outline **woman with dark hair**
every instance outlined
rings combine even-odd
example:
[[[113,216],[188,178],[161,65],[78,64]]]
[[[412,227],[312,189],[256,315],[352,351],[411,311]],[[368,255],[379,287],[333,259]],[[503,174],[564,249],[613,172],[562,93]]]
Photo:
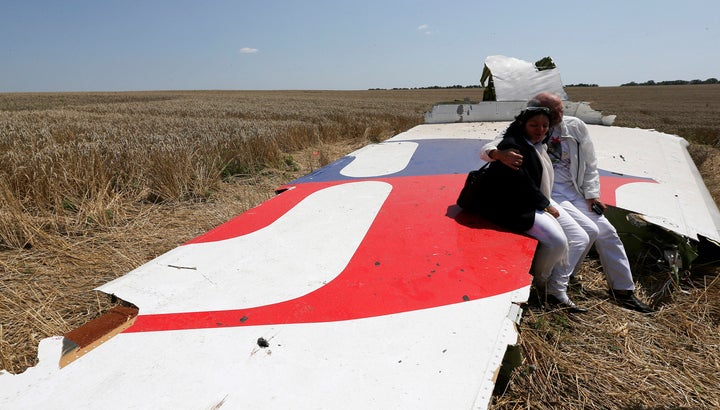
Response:
[[[517,170],[496,162],[491,163],[487,169],[487,195],[478,211],[483,217],[496,224],[507,229],[534,237],[539,243],[533,262],[534,285],[539,289],[543,289],[549,305],[566,308],[574,312],[581,312],[585,311],[574,304],[567,295],[567,285],[572,269],[568,262],[568,241],[563,228],[556,220],[562,210],[550,201],[554,175],[551,161],[547,154],[544,142],[548,135],[551,121],[551,111],[544,107],[528,107],[518,115],[505,132],[497,149],[513,149],[523,156],[515,165]],[[585,235],[587,245],[590,239]]]

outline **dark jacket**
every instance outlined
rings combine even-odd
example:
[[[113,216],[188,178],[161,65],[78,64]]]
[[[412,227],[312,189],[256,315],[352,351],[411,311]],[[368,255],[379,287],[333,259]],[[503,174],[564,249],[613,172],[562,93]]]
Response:
[[[533,226],[536,210],[541,210],[550,205],[548,198],[541,191],[542,165],[538,154],[534,147],[527,141],[523,133],[511,132],[510,128],[496,149],[516,148],[523,155],[523,162],[518,172],[498,161],[492,163],[488,166],[486,179],[488,188],[479,213],[488,220],[507,229],[518,232],[525,232]]]

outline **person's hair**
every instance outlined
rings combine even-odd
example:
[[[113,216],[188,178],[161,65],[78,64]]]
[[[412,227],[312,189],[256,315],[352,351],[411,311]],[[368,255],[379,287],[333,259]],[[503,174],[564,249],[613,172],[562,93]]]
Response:
[[[545,107],[549,108],[554,106],[557,101],[558,101],[559,97],[551,93],[545,92],[536,95],[527,102],[527,107]]]
[[[535,106],[531,107],[528,107],[520,112],[504,133],[504,136],[517,134],[524,135],[525,133],[525,125],[529,119],[538,115],[543,115],[547,117],[548,121],[552,122],[551,111],[549,108],[542,106]]]
[[[523,123],[524,126],[528,119],[537,115],[544,115],[550,119],[551,117],[551,112],[550,108],[543,106],[529,106],[520,112],[514,119]]]

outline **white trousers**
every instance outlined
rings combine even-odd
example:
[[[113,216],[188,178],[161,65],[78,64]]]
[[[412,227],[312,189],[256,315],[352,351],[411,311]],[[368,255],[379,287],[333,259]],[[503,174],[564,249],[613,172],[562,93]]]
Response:
[[[572,186],[557,184],[553,186],[552,199],[559,204],[562,209],[566,211],[588,235],[591,239],[595,237],[594,243],[600,259],[607,282],[611,289],[620,290],[634,290],[634,283],[627,254],[615,228],[604,215],[599,215],[588,209],[586,200]],[[582,261],[589,250],[589,246],[585,253],[578,262]]]
[[[569,267],[570,271],[568,277],[575,271],[582,261],[587,255],[593,243],[596,239],[598,235],[597,229],[592,229],[592,221],[588,220],[583,220],[584,216],[575,209],[569,210],[561,205],[554,203],[560,214],[557,220],[561,226],[567,238],[569,251],[568,256]]]
[[[547,293],[552,295],[564,302],[568,300],[566,292],[569,277],[572,272],[569,256],[568,239],[560,223],[549,213],[542,211],[536,211],[534,225],[525,233],[538,240],[538,246],[532,264],[532,270],[535,284],[544,288]]]

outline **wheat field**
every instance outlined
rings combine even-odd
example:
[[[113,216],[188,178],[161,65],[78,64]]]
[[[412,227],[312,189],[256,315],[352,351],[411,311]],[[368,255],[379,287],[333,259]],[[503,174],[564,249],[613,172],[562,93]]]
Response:
[[[377,142],[422,123],[423,114],[437,102],[481,100],[482,88],[435,90],[309,91],[224,91],[0,94],[0,333],[0,367],[17,374],[36,363],[37,343],[45,337],[62,334],[101,314],[113,304],[92,290],[271,197],[276,186],[308,173],[366,144]],[[652,317],[638,316],[600,298],[604,284],[596,260],[589,259],[583,274],[587,294],[573,297],[596,303],[589,315],[579,319],[552,312],[527,311],[520,328],[524,362],[514,373],[506,391],[496,396],[492,409],[530,408],[720,408],[720,289],[715,262],[689,272],[681,290]],[[690,85],[684,86],[567,88],[572,101],[589,101],[594,109],[618,116],[615,125],[658,129],[690,140],[690,151],[717,204],[720,194],[718,167],[720,143],[720,85]]]

